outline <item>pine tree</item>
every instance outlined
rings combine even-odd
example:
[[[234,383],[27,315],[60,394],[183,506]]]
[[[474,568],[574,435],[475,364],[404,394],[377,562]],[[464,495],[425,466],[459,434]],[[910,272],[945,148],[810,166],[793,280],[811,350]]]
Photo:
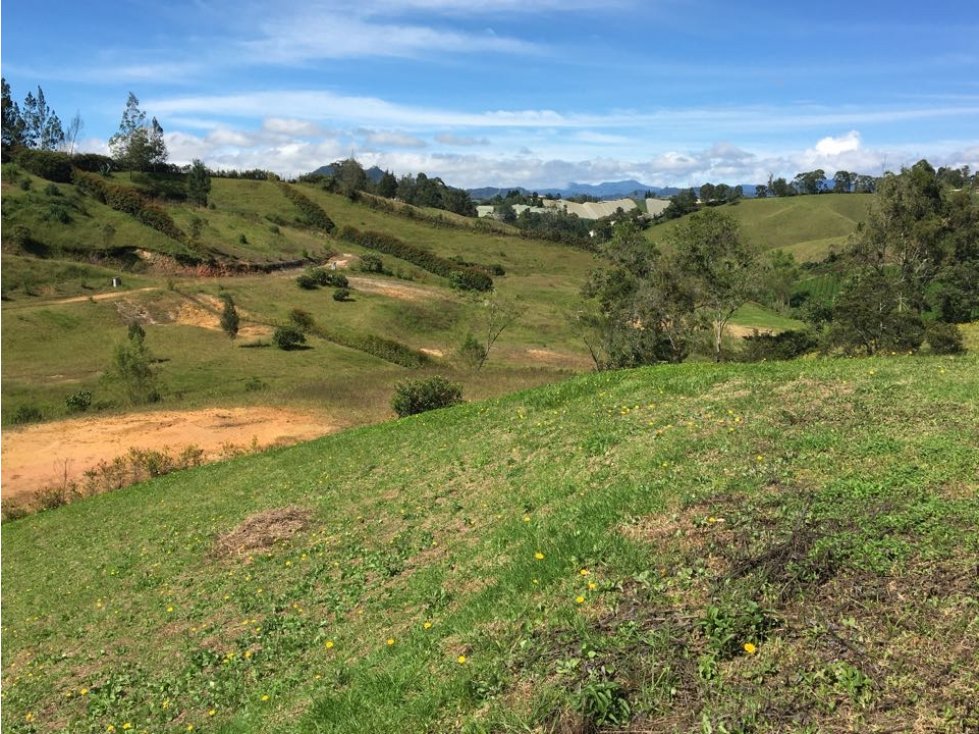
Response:
[[[226,293],[222,295],[223,305],[222,313],[220,319],[220,324],[223,331],[233,340],[238,333],[240,320],[232,296]]]

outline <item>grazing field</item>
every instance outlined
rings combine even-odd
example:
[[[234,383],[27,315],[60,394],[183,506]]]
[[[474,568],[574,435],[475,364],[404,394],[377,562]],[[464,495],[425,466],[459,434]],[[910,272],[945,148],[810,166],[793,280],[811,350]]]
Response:
[[[832,249],[841,250],[860,223],[864,220],[873,197],[867,194],[822,194],[781,198],[739,200],[736,204],[723,206],[722,210],[734,217],[741,227],[745,240],[762,250],[781,249],[794,255],[798,262],[818,261],[826,257]],[[678,220],[673,220],[647,230],[647,237],[658,243],[664,243]]]
[[[811,360],[761,365],[691,364],[587,375],[555,385],[329,436],[309,443],[197,468],[3,524],[3,732],[155,732],[674,731],[683,732],[974,731],[977,719],[979,512],[979,363],[972,357]]]

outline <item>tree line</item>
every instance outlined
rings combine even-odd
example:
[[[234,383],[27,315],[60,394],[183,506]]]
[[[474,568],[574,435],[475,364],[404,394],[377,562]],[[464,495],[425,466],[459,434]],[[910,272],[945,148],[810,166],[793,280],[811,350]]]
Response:
[[[802,273],[791,255],[778,251],[762,254],[744,240],[735,219],[720,209],[706,208],[682,222],[660,246],[652,243],[632,221],[616,225],[612,238],[601,247],[604,265],[593,272],[583,291],[586,305],[578,320],[586,343],[599,369],[682,361],[706,342],[711,357],[788,358],[810,351],[871,355],[889,351],[916,352],[927,340],[932,352],[960,352],[963,340],[955,324],[979,319],[979,204],[973,191],[950,185],[948,177],[923,160],[906,170],[878,178],[870,213],[843,253],[831,255],[824,264],[837,280],[835,294],[824,300],[810,298],[800,283]],[[808,323],[805,329],[773,336],[752,336],[740,356],[726,352],[724,334],[736,310],[752,300],[782,311],[795,305],[793,315]]]

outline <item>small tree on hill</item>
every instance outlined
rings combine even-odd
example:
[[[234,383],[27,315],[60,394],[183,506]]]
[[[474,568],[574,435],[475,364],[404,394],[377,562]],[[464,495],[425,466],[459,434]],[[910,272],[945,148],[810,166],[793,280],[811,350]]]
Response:
[[[155,117],[147,125],[146,113],[139,108],[139,99],[130,91],[126,107],[123,113],[118,132],[109,139],[109,147],[112,155],[122,167],[132,171],[149,171],[165,163],[167,159],[167,152],[162,128]]]
[[[202,161],[195,159],[187,176],[187,185],[188,199],[199,206],[206,207],[208,202],[208,197],[211,187],[211,180],[208,172]]]
[[[233,298],[230,294],[225,293],[221,296],[223,304],[220,320],[220,324],[223,331],[233,340],[238,334],[240,321]]]
[[[129,325],[127,340],[116,347],[109,375],[122,383],[132,404],[156,402],[160,399],[158,378],[153,365],[153,357],[145,343],[145,330],[135,321]]]

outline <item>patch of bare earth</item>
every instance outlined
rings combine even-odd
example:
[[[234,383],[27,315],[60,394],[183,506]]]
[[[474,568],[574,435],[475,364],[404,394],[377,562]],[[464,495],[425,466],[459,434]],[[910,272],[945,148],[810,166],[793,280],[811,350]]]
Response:
[[[437,290],[421,286],[390,282],[386,280],[356,276],[348,276],[348,282],[354,290],[382,295],[400,300],[416,302],[424,302],[436,300],[440,300],[442,297]]]
[[[216,297],[199,293],[194,298],[183,301],[177,310],[172,315],[172,322],[216,331],[221,329],[219,314],[223,308],[223,302]],[[255,338],[269,336],[272,332],[271,327],[258,324],[241,323],[238,333],[238,338]],[[239,317],[244,321],[252,317],[238,308]]]
[[[191,445],[203,450],[205,460],[216,460],[229,456],[229,448],[247,449],[296,443],[312,439],[342,429],[342,424],[320,413],[265,407],[239,407],[182,411],[164,411],[104,417],[90,417],[40,424],[5,430],[2,439],[2,500],[27,499],[46,487],[81,480],[86,472],[99,464],[127,454],[131,449],[180,451]]]

